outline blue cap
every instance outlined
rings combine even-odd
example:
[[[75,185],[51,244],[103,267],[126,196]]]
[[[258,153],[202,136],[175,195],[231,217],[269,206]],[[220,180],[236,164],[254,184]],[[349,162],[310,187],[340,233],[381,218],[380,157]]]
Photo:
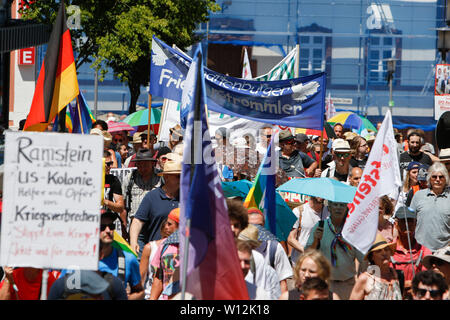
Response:
[[[417,169],[421,167],[421,163],[414,161],[412,162],[410,162],[407,168],[407,171],[409,171],[413,169]]]
[[[83,292],[89,294],[97,295],[102,293],[108,289],[109,283],[104,279],[96,272],[91,270],[80,270],[79,272],[80,280],[79,285],[81,286],[68,291],[72,292]]]

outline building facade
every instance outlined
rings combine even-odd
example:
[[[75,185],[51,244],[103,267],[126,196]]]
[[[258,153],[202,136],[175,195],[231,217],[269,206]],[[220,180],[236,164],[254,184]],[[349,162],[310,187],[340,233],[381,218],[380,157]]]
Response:
[[[244,45],[250,49],[252,74],[258,76],[268,71],[299,43],[300,51],[299,75],[303,76],[321,72],[327,72],[327,88],[337,109],[355,111],[375,121],[380,121],[389,107],[389,88],[387,80],[387,59],[392,58],[396,59],[392,90],[394,125],[399,128],[417,125],[432,131],[436,123],[434,119],[434,66],[442,60],[437,48],[437,28],[445,26],[445,0],[400,0],[386,1],[338,0],[223,0],[218,2],[222,11],[211,14],[209,23],[201,25],[198,31],[204,38],[203,43],[208,49],[208,66],[217,71],[239,77],[239,55]]]

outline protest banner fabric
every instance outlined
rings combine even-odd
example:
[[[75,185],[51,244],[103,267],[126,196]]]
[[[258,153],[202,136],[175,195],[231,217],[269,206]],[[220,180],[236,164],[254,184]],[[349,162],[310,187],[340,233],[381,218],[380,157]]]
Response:
[[[325,102],[326,80],[325,73],[321,73],[301,78],[265,82],[229,77],[205,68],[205,79],[208,110],[271,124],[295,127],[302,127],[321,130],[323,126],[323,116],[325,108]],[[181,101],[182,90],[185,84],[187,72],[191,63],[192,59],[186,55],[166,45],[155,37],[153,37],[150,79],[150,95]]]
[[[101,136],[54,133],[26,132],[6,132],[5,151],[4,183],[9,187],[4,189],[1,238],[0,264],[15,267],[51,268],[58,269],[72,268],[96,270],[98,265],[99,247],[99,238],[103,142]]]
[[[180,185],[180,222],[179,231],[181,278],[181,283],[185,290],[199,300],[238,299],[249,299],[238,257],[233,235],[231,231],[226,204],[213,154],[210,136],[207,128],[205,106],[206,99],[203,74],[203,66],[201,62],[201,47],[198,47],[190,71],[195,74],[190,78],[192,82],[186,84],[185,91],[191,93],[183,95],[187,100],[182,102],[188,106],[189,111],[185,133],[182,171]]]
[[[352,245],[365,254],[372,245],[375,239],[377,230],[379,213],[379,200],[381,196],[388,195],[401,186],[401,181],[397,150],[397,143],[394,137],[391,114],[388,110],[378,132],[372,149],[370,153],[353,201],[349,206],[349,211],[342,233],[343,237]]]
[[[243,63],[242,78],[245,79],[252,79],[252,74],[250,66],[250,62],[248,56],[247,50],[248,49],[244,48],[244,56]]]
[[[276,192],[275,188],[276,174],[278,166],[278,156],[275,150],[275,139],[276,133],[272,135],[270,143],[267,149],[267,152],[261,164],[252,186],[244,202],[244,207],[249,208],[257,208],[264,214],[266,223],[265,224],[266,228],[274,234],[277,234],[276,217],[276,198],[275,200]]]
[[[62,109],[68,105],[79,93],[79,89],[71,40],[70,31],[67,27],[66,22],[65,4],[63,1],[60,6],[56,20],[53,27],[45,56],[37,82],[30,110],[24,127],[24,131],[42,131],[46,130],[48,125]]]

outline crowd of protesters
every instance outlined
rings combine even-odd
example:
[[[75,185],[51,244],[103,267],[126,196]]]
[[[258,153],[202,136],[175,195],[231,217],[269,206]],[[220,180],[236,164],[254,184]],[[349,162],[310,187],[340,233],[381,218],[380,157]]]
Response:
[[[301,203],[288,202],[297,218],[286,241],[280,241],[274,236],[268,240],[264,214],[256,208],[244,208],[241,198],[227,199],[230,228],[234,235],[238,257],[250,298],[256,300],[342,300],[351,299],[356,300],[449,299],[448,287],[450,280],[450,149],[435,150],[426,140],[422,130],[410,129],[405,138],[395,129],[403,185],[397,192],[380,198],[377,236],[372,246],[365,255],[345,240],[341,233],[348,211],[347,203],[306,196]],[[158,141],[155,133],[146,130],[129,136],[127,131],[109,133],[107,122],[99,120],[93,126],[91,133],[103,136],[105,165],[105,196],[101,210],[99,271],[50,270],[48,280],[47,299],[60,299],[165,300],[174,298],[180,291],[179,249],[178,238],[180,177],[182,162],[184,132],[178,124],[171,129],[168,143]],[[336,123],[333,135],[323,137],[298,133],[290,129],[280,130],[272,150],[278,151],[277,186],[291,179],[328,177],[356,187],[360,180],[375,138],[376,132],[364,137]],[[259,130],[258,136],[244,135],[230,140],[230,130],[222,127],[212,135],[218,174],[223,181],[254,180],[272,137],[277,132],[273,126],[265,126]],[[41,297],[42,270],[33,268],[14,268],[3,266],[4,277],[0,285],[0,300],[37,300]],[[138,256],[112,246],[114,231],[119,232]],[[121,181],[111,173],[111,168],[136,168]],[[79,287],[69,289],[68,283],[75,274],[81,279]]]

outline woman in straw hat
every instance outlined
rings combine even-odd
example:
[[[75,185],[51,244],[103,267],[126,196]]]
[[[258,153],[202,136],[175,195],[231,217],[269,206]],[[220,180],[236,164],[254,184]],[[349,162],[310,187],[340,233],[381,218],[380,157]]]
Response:
[[[378,233],[374,242],[374,243],[364,258],[369,261],[370,265],[366,272],[363,273],[359,276],[351,293],[350,300],[402,300],[402,296],[396,271],[390,267],[390,259],[396,248],[396,243],[388,243],[384,237]]]

